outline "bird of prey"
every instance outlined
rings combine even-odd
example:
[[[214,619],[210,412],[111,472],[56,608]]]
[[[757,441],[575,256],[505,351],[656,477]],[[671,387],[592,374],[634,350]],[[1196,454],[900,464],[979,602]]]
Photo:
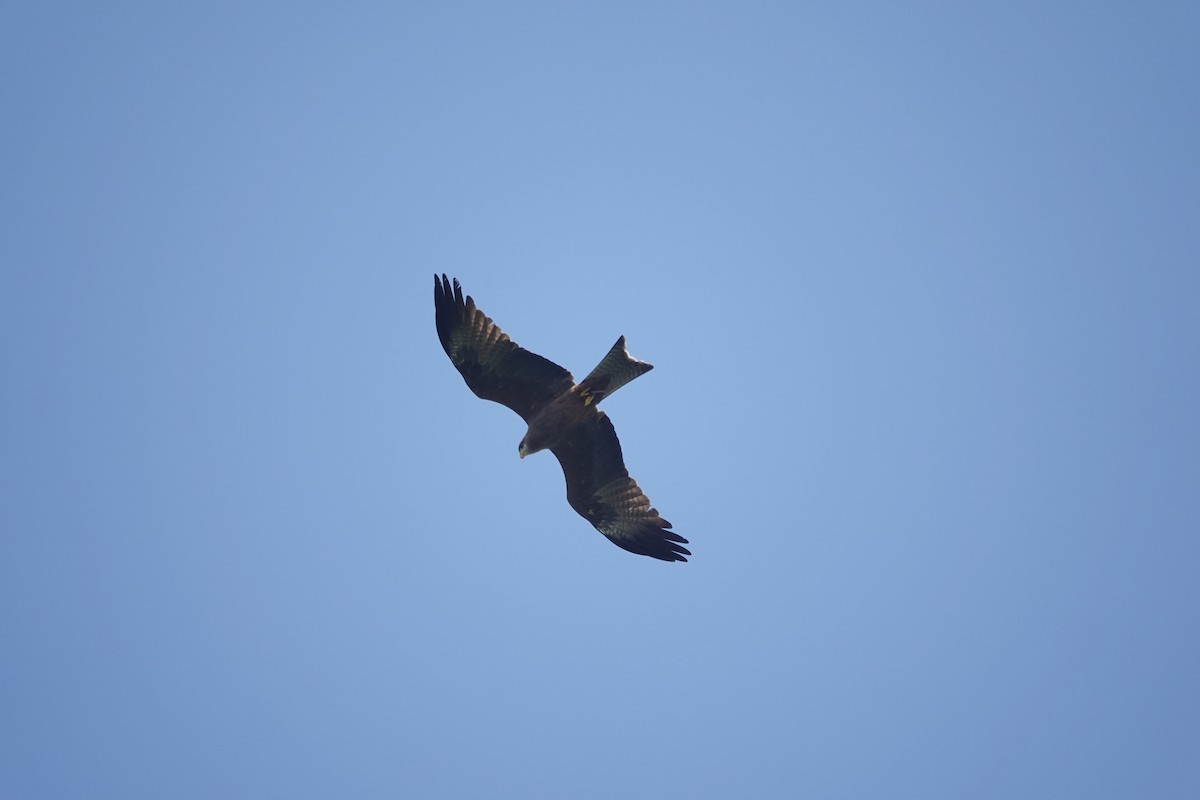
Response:
[[[652,369],[652,365],[629,356],[623,335],[589,375],[577,385],[568,370],[517,345],[464,294],[458,280],[434,276],[435,322],[441,345],[470,388],[478,397],[505,405],[523,418],[529,427],[518,448],[520,458],[547,448],[558,458],[565,477],[568,504],[613,543],[628,551],[666,561],[686,561],[691,552],[682,546],[689,542],[671,530],[671,524],[661,517],[624,466],[621,447],[612,423],[597,405],[622,386]]]

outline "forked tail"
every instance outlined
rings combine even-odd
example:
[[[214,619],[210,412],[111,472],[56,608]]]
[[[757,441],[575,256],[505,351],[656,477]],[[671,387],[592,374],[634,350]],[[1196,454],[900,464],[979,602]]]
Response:
[[[598,403],[637,377],[649,371],[654,367],[650,364],[633,358],[626,350],[625,337],[621,336],[603,359],[580,384],[581,390],[591,398],[589,402]]]

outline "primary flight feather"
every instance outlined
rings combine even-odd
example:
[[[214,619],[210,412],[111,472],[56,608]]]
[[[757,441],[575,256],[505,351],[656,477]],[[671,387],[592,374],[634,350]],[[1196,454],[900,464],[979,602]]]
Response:
[[[444,275],[434,277],[435,324],[443,348],[470,388],[479,397],[506,405],[523,418],[529,427],[518,448],[520,458],[547,448],[557,457],[565,475],[568,504],[613,543],[630,552],[667,561],[686,561],[691,552],[682,546],[689,542],[671,530],[672,525],[661,517],[624,466],[620,444],[610,419],[596,405],[621,387],[653,367],[628,355],[623,335],[590,374],[577,385],[569,371],[543,357],[518,346],[465,296],[457,279],[452,282]]]

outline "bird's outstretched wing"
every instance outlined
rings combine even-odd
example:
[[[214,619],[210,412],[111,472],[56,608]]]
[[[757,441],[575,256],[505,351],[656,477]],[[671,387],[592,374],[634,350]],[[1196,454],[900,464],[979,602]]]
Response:
[[[457,278],[452,282],[443,274],[440,279],[435,274],[434,287],[436,326],[441,344],[470,389],[481,398],[503,404],[517,413],[528,422],[537,409],[574,385],[572,374],[562,367],[517,345],[476,306],[470,295],[465,298]]]
[[[686,561],[691,552],[682,546],[689,541],[670,530],[671,524],[662,518],[625,467],[619,441],[611,422],[603,412],[597,410],[578,425],[570,439],[551,449],[562,467],[566,481],[568,503],[581,515],[616,545],[631,552],[667,561]]]

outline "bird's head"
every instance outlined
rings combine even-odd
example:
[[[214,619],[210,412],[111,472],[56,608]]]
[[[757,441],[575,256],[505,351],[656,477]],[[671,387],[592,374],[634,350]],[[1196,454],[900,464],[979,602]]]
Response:
[[[519,457],[523,459],[527,456],[540,451],[547,449],[549,443],[545,441],[545,437],[536,432],[527,432],[520,442],[518,448]]]

